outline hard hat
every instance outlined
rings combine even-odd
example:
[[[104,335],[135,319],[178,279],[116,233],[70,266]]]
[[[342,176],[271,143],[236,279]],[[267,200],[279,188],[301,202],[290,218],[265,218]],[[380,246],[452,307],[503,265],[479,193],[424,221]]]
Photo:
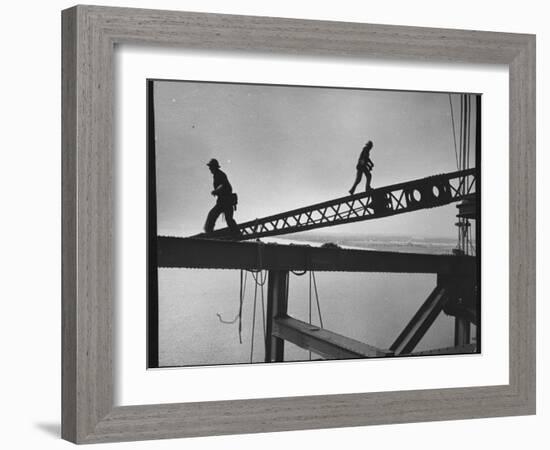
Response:
[[[220,168],[220,165],[217,159],[213,158],[206,164],[209,167]]]

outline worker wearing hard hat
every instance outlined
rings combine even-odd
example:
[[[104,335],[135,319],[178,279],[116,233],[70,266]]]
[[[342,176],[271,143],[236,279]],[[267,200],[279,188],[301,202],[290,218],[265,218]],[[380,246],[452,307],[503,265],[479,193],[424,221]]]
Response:
[[[357,186],[360,182],[363,174],[365,175],[366,181],[366,186],[365,191],[369,191],[371,188],[371,182],[372,176],[371,172],[374,166],[373,162],[370,158],[370,152],[373,147],[373,143],[369,140],[365,145],[362,150],[356,167],[356,178],[352,187],[349,191],[350,194],[353,195]]]
[[[204,231],[208,233],[213,231],[216,222],[219,216],[223,213],[227,224],[230,230],[234,233],[239,233],[238,227],[233,217],[234,209],[236,209],[237,199],[237,195],[232,191],[232,187],[225,173],[220,169],[220,165],[217,159],[211,159],[207,164],[213,176],[213,189],[210,194],[217,197],[216,205],[209,211],[204,227]]]

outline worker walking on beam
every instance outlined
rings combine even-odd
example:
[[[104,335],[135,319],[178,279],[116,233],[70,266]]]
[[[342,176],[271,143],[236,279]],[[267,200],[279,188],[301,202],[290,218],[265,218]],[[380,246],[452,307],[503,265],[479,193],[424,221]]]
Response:
[[[370,158],[370,152],[373,147],[373,143],[369,140],[365,145],[362,150],[356,167],[356,178],[354,183],[352,187],[349,192],[352,196],[355,192],[355,190],[360,182],[363,174],[365,175],[366,179],[366,186],[365,191],[369,191],[371,188],[371,182],[372,176],[371,172],[374,166],[373,162]]]
[[[220,165],[217,159],[211,159],[207,164],[213,176],[213,184],[214,190],[211,191],[211,195],[217,197],[216,204],[209,212],[204,227],[204,231],[208,233],[212,232],[219,216],[223,213],[227,224],[232,233],[236,234],[240,234],[239,229],[233,217],[234,212],[237,204],[237,195],[232,191],[232,187],[225,173],[220,169]]]

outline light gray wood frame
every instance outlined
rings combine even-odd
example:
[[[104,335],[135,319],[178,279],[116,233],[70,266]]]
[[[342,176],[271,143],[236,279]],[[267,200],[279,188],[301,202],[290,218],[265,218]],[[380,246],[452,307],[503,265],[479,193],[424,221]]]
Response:
[[[62,120],[62,198],[63,208],[62,271],[62,437],[78,443],[167,438],[304,429],[531,414],[535,412],[535,37],[531,35],[318,21],[86,6],[77,6],[62,12]],[[506,64],[509,68],[510,97],[510,299],[509,384],[495,386],[246,400],[114,407],[112,348],[113,326],[113,77],[113,48],[118,43],[155,44],[197,49],[231,50],[354,58],[379,57],[411,60]]]

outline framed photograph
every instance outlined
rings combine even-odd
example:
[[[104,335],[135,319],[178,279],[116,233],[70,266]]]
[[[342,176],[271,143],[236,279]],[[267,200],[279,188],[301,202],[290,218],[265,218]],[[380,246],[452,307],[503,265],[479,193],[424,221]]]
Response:
[[[535,413],[535,39],[531,35],[84,6],[63,10],[63,438],[79,443],[166,438],[529,414]]]
[[[147,80],[149,99],[149,226],[148,359],[150,368],[266,362],[311,361],[481,352],[479,268],[481,259],[479,229],[482,94],[369,90],[362,89],[163,80]],[[226,223],[217,227],[220,216]]]

